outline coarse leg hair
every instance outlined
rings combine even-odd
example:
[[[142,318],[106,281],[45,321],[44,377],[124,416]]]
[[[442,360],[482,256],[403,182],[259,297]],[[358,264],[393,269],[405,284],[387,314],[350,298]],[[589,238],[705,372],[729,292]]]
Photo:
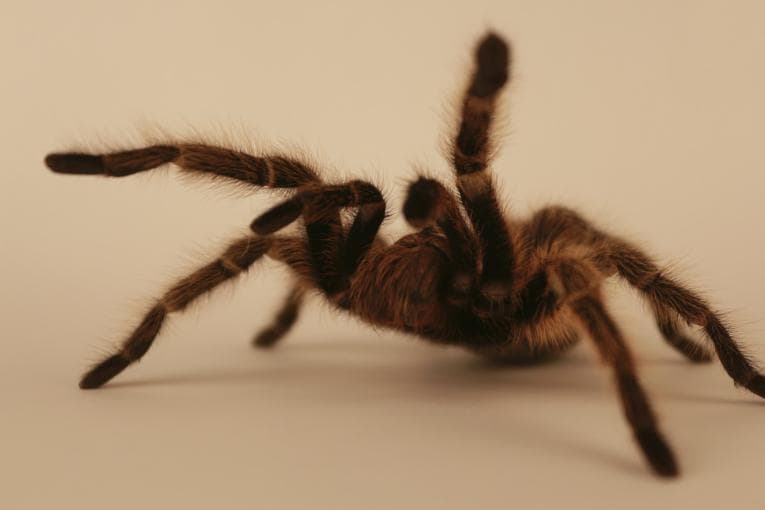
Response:
[[[705,348],[680,333],[677,317],[690,325],[699,327],[711,342],[718,357],[726,371],[736,384],[744,387],[761,397],[765,397],[765,377],[756,368],[753,360],[747,355],[733,338],[720,315],[714,311],[704,299],[669,275],[641,250],[624,240],[599,230],[573,211],[562,207],[551,207],[539,211],[530,222],[529,235],[533,237],[539,250],[560,242],[577,242],[589,244],[593,249],[601,267],[611,266],[613,271],[637,290],[650,304],[662,334],[669,344],[693,361],[705,361],[710,355]]]
[[[618,327],[603,305],[599,287],[604,275],[600,273],[597,264],[585,257],[563,257],[549,260],[544,270],[546,286],[553,287],[558,306],[565,304],[569,306],[594,344],[602,359],[612,368],[625,416],[637,442],[652,469],[661,476],[676,476],[679,471],[673,452],[659,430],[658,421],[651,407],[648,397],[640,385],[631,353]],[[547,305],[543,300],[537,306],[541,309],[532,315],[538,317]],[[532,293],[544,294],[532,289]],[[535,283],[528,286],[533,289]]]
[[[222,255],[212,262],[195,271],[179,281],[157,300],[131,334],[122,344],[117,353],[111,355],[91,368],[81,379],[80,388],[89,389],[100,387],[133,363],[141,359],[149,349],[157,336],[168,314],[185,309],[192,301],[245,271],[269,249],[270,239],[247,236],[232,242]]]
[[[598,295],[589,295],[572,302],[573,309],[592,339],[602,359],[612,367],[625,416],[646,459],[654,471],[661,476],[677,476],[679,469],[672,451],[658,428],[658,423],[647,396],[641,386],[636,373],[632,356],[617,326],[605,309]]]
[[[298,188],[296,195],[276,206],[254,220],[251,227],[255,234],[232,243],[222,256],[178,282],[154,305],[117,353],[94,366],[81,380],[81,388],[95,388],[101,386],[147,352],[159,331],[168,313],[183,309],[197,297],[246,270],[269,249],[271,242],[270,234],[300,217],[304,216],[312,279],[330,298],[346,289],[351,275],[372,244],[385,215],[385,201],[377,188],[361,180],[339,185],[323,185],[312,169],[298,161],[281,157],[258,157],[227,149],[197,144],[157,145],[144,148],[105,154],[59,153],[49,155],[45,162],[54,172],[74,174],[97,174],[111,176],[126,176],[172,162],[185,171],[203,173],[257,186]],[[359,207],[346,236],[340,218],[340,208]]]
[[[506,311],[512,287],[515,262],[514,248],[510,233],[488,169],[492,155],[491,130],[496,112],[496,103],[502,89],[510,77],[511,53],[507,44],[495,34],[490,34],[480,42],[475,55],[476,67],[463,99],[459,129],[452,143],[452,161],[462,204],[478,238],[481,252],[481,272],[477,290],[474,294],[472,306],[476,314],[485,317],[502,314]]]
[[[509,77],[511,60],[510,47],[499,37],[491,32],[481,40],[475,51],[475,68],[462,100],[458,130],[451,143],[451,156],[461,203],[438,180],[420,177],[409,186],[404,211],[407,221],[416,228],[433,226],[447,237],[452,267],[446,298],[451,305],[471,308],[476,315],[487,317],[504,313],[510,296],[514,266],[513,246],[488,168],[492,156],[491,129],[494,120],[497,100]],[[464,208],[471,226],[463,220],[460,205]]]
[[[461,200],[476,234],[481,255],[480,276],[476,274],[476,266],[466,263],[461,263],[452,282],[451,296],[456,295],[461,283],[472,285],[476,276],[481,279],[472,302],[474,313],[485,317],[504,313],[514,281],[515,257],[513,242],[488,169],[492,157],[491,129],[496,113],[496,101],[503,87],[510,78],[512,59],[510,48],[497,36],[490,34],[479,45],[476,52],[476,67],[462,102],[460,126],[452,145],[452,159]],[[546,271],[543,270],[529,278],[513,306],[514,319],[527,321],[534,320],[557,309],[555,299],[549,288]],[[711,359],[709,352],[680,332],[675,313],[656,303],[654,310],[658,327],[666,341],[693,362],[702,362]],[[551,240],[561,234],[561,226],[569,230],[571,225],[552,225],[548,223],[537,229],[542,237],[539,241]],[[461,226],[452,228],[451,238],[465,246],[472,246],[467,240],[471,233],[461,234]],[[445,224],[460,225],[459,214],[444,213],[440,227],[446,232]],[[550,213],[572,221],[570,212],[561,208],[549,208]],[[587,223],[576,225],[579,235],[596,232]],[[425,185],[422,179],[410,189],[410,196],[422,190]],[[578,216],[574,215],[574,223],[585,223]],[[455,258],[461,258],[458,250],[453,250]],[[449,194],[444,190],[439,195]],[[471,257],[466,252],[462,257]],[[429,182],[431,188],[437,187]]]
[[[525,312],[536,319],[568,302],[594,342],[602,358],[612,367],[626,418],[644,455],[656,473],[663,476],[676,476],[679,470],[671,449],[658,429],[658,422],[635,373],[634,362],[620,331],[603,306],[598,290],[591,287],[590,283],[616,273],[638,290],[650,304],[660,330],[667,342],[694,362],[708,361],[711,356],[707,349],[681,334],[678,318],[703,330],[713,345],[724,368],[737,385],[743,386],[759,396],[765,397],[765,379],[731,336],[719,315],[700,297],[661,270],[646,254],[626,241],[597,229],[573,211],[560,207],[550,207],[538,211],[528,223],[526,232],[534,249],[542,256],[543,266],[540,278],[533,278],[525,290],[540,296],[553,294],[553,305],[546,299],[528,299],[533,310]],[[578,245],[590,247],[590,255],[565,257],[565,249],[559,252],[556,248]],[[563,253],[544,263],[545,254]],[[552,290],[551,278],[557,282]]]
[[[659,310],[659,320],[661,325],[662,317],[677,315],[689,324],[701,328],[712,344],[723,367],[736,384],[744,387],[765,399],[765,376],[756,368],[753,360],[747,355],[733,338],[723,320],[718,313],[714,312],[706,301],[662,270],[644,253],[630,244],[615,237],[611,237],[610,256],[620,276],[640,292],[655,310]]]
[[[532,249],[543,254],[555,251],[556,247],[578,244],[591,248],[595,253],[590,261],[600,272],[607,276],[618,272],[612,257],[611,248],[618,239],[613,236],[598,230],[573,210],[560,206],[548,206],[537,211],[529,221],[527,227],[527,234],[531,242]],[[651,307],[660,333],[667,343],[691,361],[699,363],[712,361],[712,354],[708,348],[688,337],[682,332],[677,313],[657,303],[653,303]],[[558,307],[542,303],[536,306],[544,309],[534,309],[534,299],[520,301],[533,307],[522,316],[538,317],[554,310]],[[546,273],[537,287],[539,291],[547,284]]]
[[[451,154],[460,202],[437,180],[421,177],[410,185],[404,209],[405,218],[415,227],[433,226],[446,235],[449,242],[452,270],[447,293],[447,302],[456,306],[469,306],[474,314],[483,318],[505,314],[510,301],[514,269],[514,246],[488,169],[492,155],[491,130],[495,115],[497,99],[509,78],[511,54],[508,45],[495,34],[488,34],[478,45],[475,55],[476,66],[462,101],[458,132],[451,142]],[[463,220],[460,205],[465,209],[470,225]]]

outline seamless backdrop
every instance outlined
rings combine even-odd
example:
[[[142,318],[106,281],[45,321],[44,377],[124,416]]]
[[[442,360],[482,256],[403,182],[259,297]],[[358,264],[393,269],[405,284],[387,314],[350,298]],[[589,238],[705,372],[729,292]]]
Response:
[[[81,371],[132,327],[149,300],[180,275],[215,253],[276,198],[265,193],[247,194],[183,181],[171,170],[117,180],[52,175],[41,164],[46,152],[74,147],[132,146],[152,130],[253,142],[256,148],[290,147],[314,159],[327,175],[358,176],[383,184],[393,216],[384,227],[391,238],[408,230],[398,217],[404,186],[416,166],[449,180],[451,172],[439,149],[451,126],[449,113],[469,71],[471,45],[489,27],[513,39],[516,55],[515,79],[507,96],[504,144],[494,166],[509,212],[520,215],[549,202],[566,202],[598,222],[637,240],[699,287],[735,322],[740,340],[765,361],[763,190],[765,115],[765,7],[757,1],[331,2],[87,2],[6,2],[0,7],[0,230],[1,235],[0,355],[0,505],[4,508],[637,508],[760,508],[765,501],[763,486],[765,405],[734,387],[718,365],[693,367],[664,345],[641,303],[621,286],[610,286],[611,304],[641,362],[641,373],[685,471],[681,479],[669,483],[652,478],[631,441],[607,374],[586,342],[558,363],[535,369],[495,370],[462,352],[434,348],[397,334],[371,329],[312,302],[291,335],[273,352],[255,352],[248,345],[253,332],[268,321],[286,291],[283,270],[270,262],[170,323],[149,356],[100,392],[82,392],[75,387]]]

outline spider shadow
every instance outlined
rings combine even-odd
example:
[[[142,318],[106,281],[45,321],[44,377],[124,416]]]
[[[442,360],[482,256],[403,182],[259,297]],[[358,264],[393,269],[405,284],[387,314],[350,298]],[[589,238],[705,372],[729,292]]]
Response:
[[[391,344],[343,341],[328,343],[298,343],[281,346],[272,352],[255,351],[263,356],[253,368],[153,376],[134,380],[116,381],[106,386],[114,390],[149,386],[230,385],[246,385],[257,390],[314,392],[317,398],[335,400],[341,405],[375,402],[385,405],[385,401],[416,405],[447,402],[451,405],[480,402],[499,402],[511,409],[515,400],[547,399],[550,392],[577,394],[611,391],[593,368],[593,361],[575,352],[538,364],[517,364],[499,363],[456,350]],[[647,474],[637,452],[633,458],[565,433],[560,423],[528,416],[480,422],[478,435],[496,442],[499,450],[509,449],[517,442],[538,444],[540,448],[612,466],[623,472]],[[403,356],[404,368],[400,366]]]
[[[593,377],[583,377],[584,373],[592,372],[592,362],[582,357],[565,355],[538,363],[511,363],[478,357],[460,350],[441,349],[428,346],[412,353],[412,346],[403,344],[397,346],[347,341],[322,343],[318,342],[280,346],[274,349],[254,349],[254,354],[263,354],[270,361],[243,369],[210,370],[143,377],[139,379],[118,379],[109,383],[101,390],[153,386],[178,386],[244,383],[258,385],[275,381],[282,385],[288,385],[292,379],[298,382],[310,369],[312,385],[324,386],[324,390],[338,383],[342,383],[343,393],[350,394],[356,384],[384,382],[398,386],[402,383],[429,394],[429,390],[448,397],[472,397],[487,390],[496,389],[500,383],[515,391],[538,389],[540,392],[555,389],[574,392],[585,389],[592,389],[602,385]],[[583,373],[571,378],[571,370]],[[395,375],[393,380],[386,379]]]
[[[332,394],[346,402],[356,399],[367,402],[370,395],[369,385],[379,389],[373,393],[376,398],[408,398],[412,400],[439,398],[476,400],[486,398],[508,399],[513,396],[546,398],[552,392],[582,396],[612,391],[602,369],[596,361],[582,352],[581,345],[552,359],[530,364],[500,362],[475,356],[458,349],[435,348],[431,346],[342,340],[281,345],[274,349],[252,349],[253,354],[262,355],[260,362],[244,369],[210,370],[143,377],[139,379],[116,379],[101,390],[161,386],[220,385],[243,384],[253,387],[271,386],[281,388],[292,385],[305,391],[306,374],[310,373],[309,387],[320,388],[323,399]],[[708,364],[694,365],[681,357],[643,357],[641,366],[662,370],[656,375],[663,390],[651,391],[658,398],[695,403],[739,405],[765,405],[763,400],[706,395],[692,392],[698,386],[687,379],[688,371],[680,379],[664,368],[671,367],[691,371],[706,368]]]

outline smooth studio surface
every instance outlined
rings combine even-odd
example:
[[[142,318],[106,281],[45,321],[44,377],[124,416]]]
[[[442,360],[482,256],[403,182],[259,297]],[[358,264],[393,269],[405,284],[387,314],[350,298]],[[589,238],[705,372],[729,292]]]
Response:
[[[643,304],[620,284],[609,285],[610,304],[640,361],[640,373],[684,471],[680,480],[666,482],[652,476],[632,441],[609,376],[586,339],[563,360],[536,368],[499,369],[461,351],[440,349],[392,332],[373,330],[312,300],[292,333],[272,352],[251,349],[250,337],[271,319],[287,290],[286,272],[272,261],[256,265],[250,274],[171,320],[148,356],[102,390],[83,392],[76,387],[82,371],[128,333],[153,298],[179,277],[214,255],[278,197],[184,181],[171,169],[119,180],[55,175],[42,165],[45,154],[55,150],[135,146],[152,130],[253,143],[257,150],[288,146],[310,156],[327,176],[368,178],[384,187],[392,217],[383,228],[390,239],[409,231],[399,215],[406,181],[420,168],[448,182],[452,174],[439,149],[454,124],[450,113],[469,72],[473,44],[489,26],[508,37],[515,45],[515,79],[506,97],[503,145],[494,166],[511,214],[523,215],[549,202],[566,202],[600,224],[640,242],[723,309],[749,351],[765,362],[763,191],[765,164],[765,34],[760,26],[765,10],[758,2],[466,2],[454,5],[395,3],[382,7],[328,2],[304,5],[281,2],[77,2],[5,3],[0,23],[0,140],[1,274],[0,397],[0,507],[9,509],[66,508],[455,508],[761,508],[765,501],[761,478],[765,462],[765,401],[734,387],[719,365],[693,366],[663,343]]]

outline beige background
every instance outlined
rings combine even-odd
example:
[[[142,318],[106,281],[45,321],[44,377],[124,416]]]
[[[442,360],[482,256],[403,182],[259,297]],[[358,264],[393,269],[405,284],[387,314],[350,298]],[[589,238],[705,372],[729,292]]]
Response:
[[[607,376],[585,343],[559,363],[538,369],[493,371],[463,352],[440,350],[390,332],[372,330],[314,303],[282,347],[268,354],[251,350],[247,342],[257,327],[267,322],[284,292],[284,273],[270,262],[190,313],[173,319],[148,357],[103,391],[83,393],[75,385],[82,370],[130,329],[147,301],[175,278],[216,251],[274,199],[266,194],[229,194],[181,182],[173,171],[116,180],[54,176],[41,165],[46,152],[96,141],[95,146],[130,144],[148,125],[183,134],[191,128],[218,138],[222,129],[239,140],[245,131],[260,144],[287,142],[314,154],[328,173],[373,178],[385,185],[392,213],[400,209],[403,185],[417,163],[448,179],[450,170],[438,150],[476,38],[489,26],[513,38],[517,55],[516,80],[507,101],[512,120],[495,170],[514,214],[551,201],[563,201],[634,237],[698,285],[736,322],[741,340],[765,360],[763,192],[765,161],[765,34],[761,1],[448,2],[371,4],[326,2],[16,2],[4,0],[0,17],[0,176],[2,299],[0,479],[1,508],[313,508],[683,508],[764,507],[765,407],[751,395],[735,389],[718,366],[692,367],[663,344],[638,300],[614,285],[613,306],[642,362],[642,374],[684,468],[683,479],[668,483],[652,478],[632,444]],[[407,227],[395,216],[385,230],[400,235]]]

